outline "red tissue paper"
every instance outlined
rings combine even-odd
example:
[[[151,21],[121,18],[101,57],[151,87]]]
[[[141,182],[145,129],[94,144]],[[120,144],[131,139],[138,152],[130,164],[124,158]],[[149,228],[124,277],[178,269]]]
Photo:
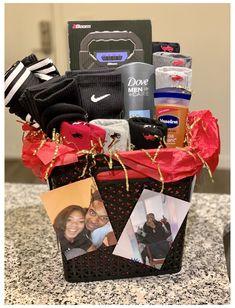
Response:
[[[155,179],[159,181],[170,182],[178,181],[183,178],[199,174],[204,164],[207,167],[209,172],[213,173],[218,165],[220,149],[220,140],[218,122],[209,110],[202,110],[200,111],[194,111],[189,113],[187,119],[187,146],[183,148],[167,148],[133,151],[117,152],[119,160],[126,166],[147,176]],[[79,151],[65,143],[57,143],[46,137],[43,132],[24,123],[23,128],[25,135],[23,138],[22,159],[25,166],[32,169],[33,173],[42,180],[47,179],[54,167],[73,163],[78,161],[80,156],[85,154],[81,148]],[[105,153],[108,157],[111,153]],[[117,157],[112,155],[113,158]]]

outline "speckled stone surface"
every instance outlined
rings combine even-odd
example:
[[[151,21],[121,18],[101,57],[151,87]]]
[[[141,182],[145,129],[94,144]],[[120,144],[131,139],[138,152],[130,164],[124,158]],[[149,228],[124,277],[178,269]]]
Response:
[[[177,274],[158,277],[152,276],[141,278],[124,279],[72,284],[64,280],[61,256],[57,251],[57,246],[55,234],[39,198],[39,194],[48,190],[47,185],[6,184],[5,189],[6,202],[5,207],[5,304],[39,304],[56,304],[60,305],[69,304],[107,304],[152,304],[230,304],[230,286],[227,274],[222,237],[224,228],[230,219],[230,195],[205,194],[193,194],[192,205],[188,217],[185,240],[185,245],[181,272]]]

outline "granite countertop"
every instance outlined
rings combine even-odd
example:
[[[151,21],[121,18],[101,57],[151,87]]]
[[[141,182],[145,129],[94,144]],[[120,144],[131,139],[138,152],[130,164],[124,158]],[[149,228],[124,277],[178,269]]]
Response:
[[[57,245],[54,231],[38,194],[48,190],[47,185],[12,184],[6,183],[5,188],[6,203],[5,208],[5,305],[18,304],[56,304],[60,305],[67,304],[128,304],[170,304],[230,304],[230,285],[227,273],[222,234],[225,227],[230,219],[230,195],[204,194],[193,193],[192,204],[188,217],[185,240],[185,245],[181,272],[173,275],[153,276],[137,278],[90,282],[70,283],[64,280],[61,255],[57,251]]]

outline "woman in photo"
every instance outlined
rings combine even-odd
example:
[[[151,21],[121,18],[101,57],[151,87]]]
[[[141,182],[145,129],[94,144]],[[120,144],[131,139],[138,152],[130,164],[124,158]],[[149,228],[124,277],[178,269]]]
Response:
[[[77,205],[70,205],[62,210],[57,216],[54,221],[53,225],[55,230],[63,252],[68,260],[80,255],[84,254],[84,253],[96,250],[96,246],[92,244],[92,243],[88,236],[89,235],[87,230],[85,227],[85,217],[87,210]]]

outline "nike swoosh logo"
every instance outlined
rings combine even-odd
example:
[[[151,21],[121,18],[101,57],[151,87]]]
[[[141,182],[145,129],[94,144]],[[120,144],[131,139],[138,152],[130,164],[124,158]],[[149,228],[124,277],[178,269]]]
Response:
[[[107,97],[111,95],[110,94],[106,94],[104,95],[99,97],[95,97],[95,95],[92,95],[91,97],[91,101],[96,102],[100,102],[98,101],[102,100]]]

